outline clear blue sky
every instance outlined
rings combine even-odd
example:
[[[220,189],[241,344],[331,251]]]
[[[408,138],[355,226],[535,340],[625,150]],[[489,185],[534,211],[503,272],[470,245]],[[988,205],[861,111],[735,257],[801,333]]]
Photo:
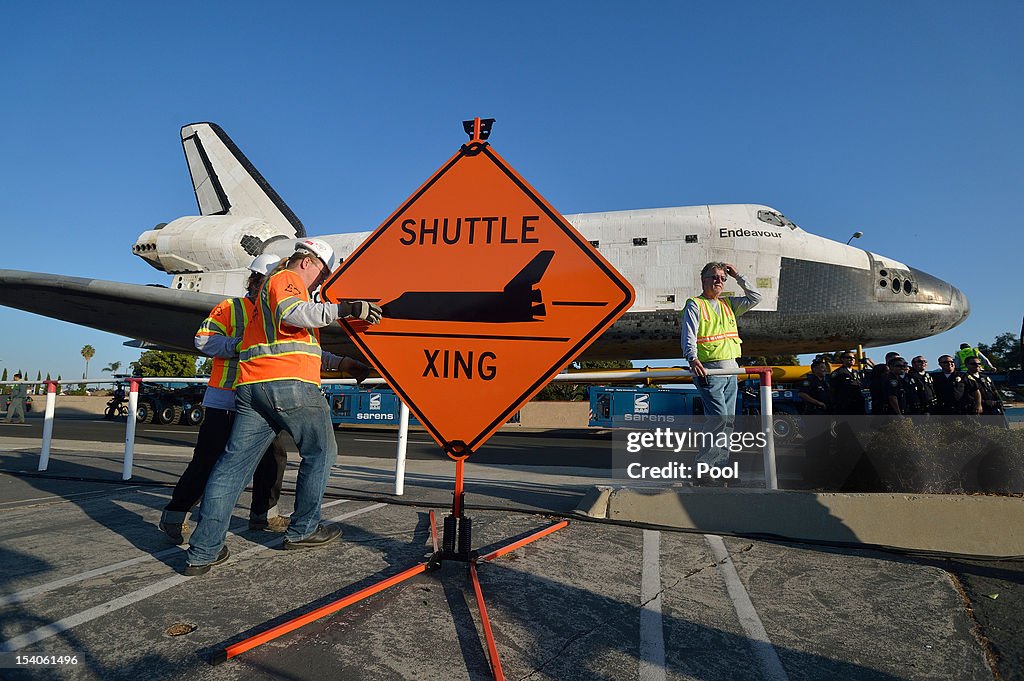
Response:
[[[314,234],[373,229],[464,140],[459,121],[476,115],[496,117],[493,144],[558,210],[569,213],[712,203],[755,202],[774,206],[807,230],[843,242],[855,230],[864,231],[861,247],[900,259],[959,286],[971,300],[972,316],[957,330],[898,349],[932,358],[966,341],[989,342],[1000,332],[1020,329],[1019,282],[1024,145],[1024,3],[1007,0],[982,3],[924,2],[544,3],[239,3],[6,3],[0,35],[0,142],[0,216],[3,238],[0,267],[145,283],[170,282],[131,253],[130,246],[143,229],[197,211],[177,133],[182,124],[204,120],[221,123]],[[0,307],[0,367],[80,377],[82,345],[96,346],[91,375],[110,361],[138,358],[118,337]]]

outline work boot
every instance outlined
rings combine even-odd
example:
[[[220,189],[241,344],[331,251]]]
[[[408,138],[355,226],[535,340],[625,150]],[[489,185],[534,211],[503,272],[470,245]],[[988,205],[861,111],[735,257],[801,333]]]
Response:
[[[283,549],[288,550],[311,548],[317,547],[327,543],[337,538],[341,535],[341,528],[335,525],[324,524],[320,524],[313,533],[299,540],[293,540],[285,539],[283,545]]]
[[[190,529],[186,523],[177,523],[161,521],[158,526],[172,542],[177,545],[181,545],[186,543],[186,536],[190,533]]]
[[[290,522],[290,518],[281,516],[276,516],[269,518],[249,518],[249,530],[260,530],[277,533],[282,533],[286,531]]]
[[[210,563],[195,565],[187,563],[183,571],[184,576],[197,576],[205,574],[214,566],[224,563],[230,555],[228,547],[225,544],[222,548],[216,559]]]

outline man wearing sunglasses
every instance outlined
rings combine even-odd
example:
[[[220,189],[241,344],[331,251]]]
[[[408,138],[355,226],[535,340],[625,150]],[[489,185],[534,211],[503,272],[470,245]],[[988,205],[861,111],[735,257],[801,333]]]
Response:
[[[1002,403],[990,379],[981,373],[982,361],[976,357],[968,357],[965,362],[967,371],[964,377],[964,395],[963,399],[964,413],[971,415],[1003,415]]]
[[[928,361],[922,356],[915,356],[911,362],[911,370],[907,376],[916,386],[918,390],[916,411],[910,412],[920,415],[927,415],[934,413],[937,401],[936,399],[934,382],[931,374],[927,372]]]
[[[963,374],[955,369],[955,359],[950,355],[941,355],[938,360],[941,371],[933,375],[937,403],[934,413],[945,415],[956,415],[961,414],[965,387]]]
[[[735,319],[760,303],[761,295],[730,263],[710,262],[703,267],[701,274],[702,294],[687,300],[683,310],[681,343],[684,357],[688,362],[704,406],[704,414],[713,417],[706,425],[710,430],[731,432],[732,422],[736,407],[737,380],[735,375],[709,375],[707,370],[739,368],[736,360],[741,354],[741,341]],[[718,466],[726,464],[730,454],[727,448],[708,446],[702,448],[697,457],[697,462]],[[734,277],[744,292],[745,296],[721,296],[729,276]]]
[[[889,372],[885,389],[885,397],[886,401],[883,406],[883,414],[892,415],[906,415],[908,412],[906,376],[909,366],[904,358],[896,356],[888,361]]]

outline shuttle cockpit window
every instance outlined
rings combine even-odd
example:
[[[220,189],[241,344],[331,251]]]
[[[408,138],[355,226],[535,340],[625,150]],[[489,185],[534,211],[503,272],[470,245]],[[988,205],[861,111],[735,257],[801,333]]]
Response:
[[[769,210],[759,210],[757,216],[759,220],[768,224],[778,227],[787,227],[790,229],[795,229],[798,227],[783,215],[777,212]]]

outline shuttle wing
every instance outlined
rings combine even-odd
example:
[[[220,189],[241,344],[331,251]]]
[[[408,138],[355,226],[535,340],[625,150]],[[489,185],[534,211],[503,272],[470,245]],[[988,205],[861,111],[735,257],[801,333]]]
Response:
[[[12,270],[0,270],[0,304],[57,319],[194,353],[193,338],[198,326],[222,296],[174,290],[161,287],[129,284],[100,280]]]
[[[225,296],[166,288],[42,273],[0,269],[0,305],[6,306],[144,341],[143,347],[156,347],[197,354],[193,343],[196,330],[211,310]],[[322,345],[330,351],[350,356],[360,356],[339,325],[332,325],[322,331]]]

